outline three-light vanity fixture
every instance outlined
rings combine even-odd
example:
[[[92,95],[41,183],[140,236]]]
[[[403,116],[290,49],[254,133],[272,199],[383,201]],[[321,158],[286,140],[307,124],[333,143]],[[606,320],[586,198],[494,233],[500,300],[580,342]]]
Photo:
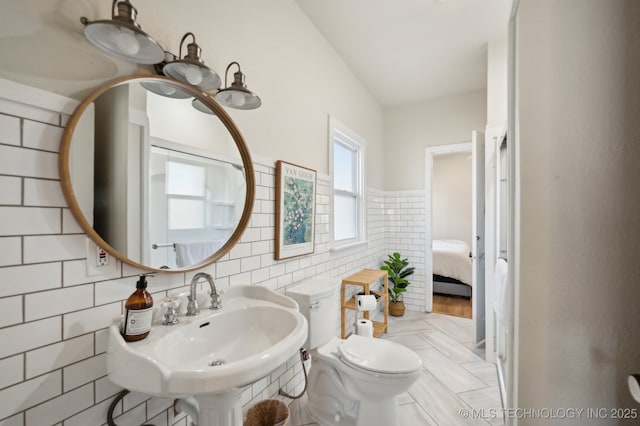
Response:
[[[261,104],[260,98],[246,87],[244,74],[241,72],[240,65],[235,61],[229,64],[225,72],[225,87],[221,89],[221,79],[216,72],[204,64],[201,58],[201,50],[193,33],[188,32],[182,38],[177,56],[164,50],[157,41],[144,31],[136,21],[137,11],[128,0],[112,0],[112,19],[91,21],[85,17],[81,18],[86,38],[95,46],[104,52],[121,59],[141,64],[153,64],[157,73],[191,85],[212,96],[221,104],[231,108],[247,110],[258,108]],[[160,95],[175,98],[189,98],[189,94],[172,85],[159,82],[151,82],[142,84],[146,89]],[[234,64],[238,69],[234,74],[234,80],[228,87],[227,74]],[[193,107],[201,111],[211,113],[208,108],[204,108],[201,102],[194,98]],[[191,42],[187,44],[186,55],[181,58],[184,43],[190,36]]]

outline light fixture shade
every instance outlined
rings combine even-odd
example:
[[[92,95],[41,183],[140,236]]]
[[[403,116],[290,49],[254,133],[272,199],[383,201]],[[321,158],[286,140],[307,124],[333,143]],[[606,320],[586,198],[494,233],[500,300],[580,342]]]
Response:
[[[180,44],[180,53],[182,50],[182,45],[187,36],[193,36],[193,42],[187,45],[187,55],[182,59],[169,62],[163,67],[162,72],[166,75],[178,80],[192,85],[203,91],[217,90],[220,86],[221,80],[219,76],[202,62],[200,58],[201,54],[201,50],[195,41],[195,36],[191,33],[186,33]]]
[[[166,64],[163,70],[164,74],[178,80],[192,85],[204,91],[217,90],[220,86],[221,80],[215,72],[209,68],[200,64],[194,63],[189,63],[185,59]]]
[[[229,89],[224,89],[216,93],[215,98],[222,105],[232,108],[246,110],[256,109],[261,106],[261,99],[251,91],[244,89],[244,90],[233,88],[227,88]]]
[[[83,16],[80,21],[85,25],[84,32],[86,38],[95,46],[106,53],[124,60],[142,64],[154,64],[160,62],[164,59],[164,51],[156,41],[139,27],[135,21],[137,10],[126,0],[117,4],[118,15],[113,15],[111,20],[90,21]],[[115,0],[112,5],[115,6]]]
[[[203,102],[196,98],[195,97],[192,101],[192,106],[197,110],[203,113],[212,115],[216,115],[214,111],[212,110],[206,105]]]
[[[255,109],[261,106],[261,99],[254,93],[246,88],[246,84],[244,82],[244,75],[241,71],[238,62],[232,62],[227,68],[225,75],[225,86],[228,69],[234,64],[238,66],[238,71],[234,73],[234,81],[230,87],[226,87],[215,94],[215,99],[220,103],[225,106],[236,109],[247,110]]]
[[[141,82],[140,85],[150,92],[166,97],[177,99],[186,99],[191,97],[192,95],[186,92],[179,87],[169,82],[154,82],[148,81],[146,82]]]

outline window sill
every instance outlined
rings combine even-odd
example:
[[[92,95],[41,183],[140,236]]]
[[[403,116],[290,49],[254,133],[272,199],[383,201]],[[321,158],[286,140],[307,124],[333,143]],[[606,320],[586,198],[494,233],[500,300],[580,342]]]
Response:
[[[335,245],[329,250],[332,252],[338,252],[342,251],[347,250],[365,245],[367,245],[368,241],[366,240],[362,240],[360,241],[352,242],[339,245]]]

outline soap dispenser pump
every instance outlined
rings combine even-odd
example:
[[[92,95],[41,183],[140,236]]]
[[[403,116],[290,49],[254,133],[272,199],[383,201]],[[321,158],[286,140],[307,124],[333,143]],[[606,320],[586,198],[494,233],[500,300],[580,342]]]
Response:
[[[146,274],[141,274],[136,286],[136,290],[127,300],[125,304],[125,314],[122,334],[126,342],[132,342],[141,340],[147,337],[150,331],[152,320],[152,314],[153,300],[150,294],[146,289],[147,285]]]

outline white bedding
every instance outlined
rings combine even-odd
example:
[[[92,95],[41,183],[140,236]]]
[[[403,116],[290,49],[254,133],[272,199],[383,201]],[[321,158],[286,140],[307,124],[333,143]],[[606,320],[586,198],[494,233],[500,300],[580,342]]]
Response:
[[[470,248],[466,242],[458,240],[433,240],[432,244],[433,250],[433,274],[454,278],[470,285],[472,284],[472,262],[469,256]]]

